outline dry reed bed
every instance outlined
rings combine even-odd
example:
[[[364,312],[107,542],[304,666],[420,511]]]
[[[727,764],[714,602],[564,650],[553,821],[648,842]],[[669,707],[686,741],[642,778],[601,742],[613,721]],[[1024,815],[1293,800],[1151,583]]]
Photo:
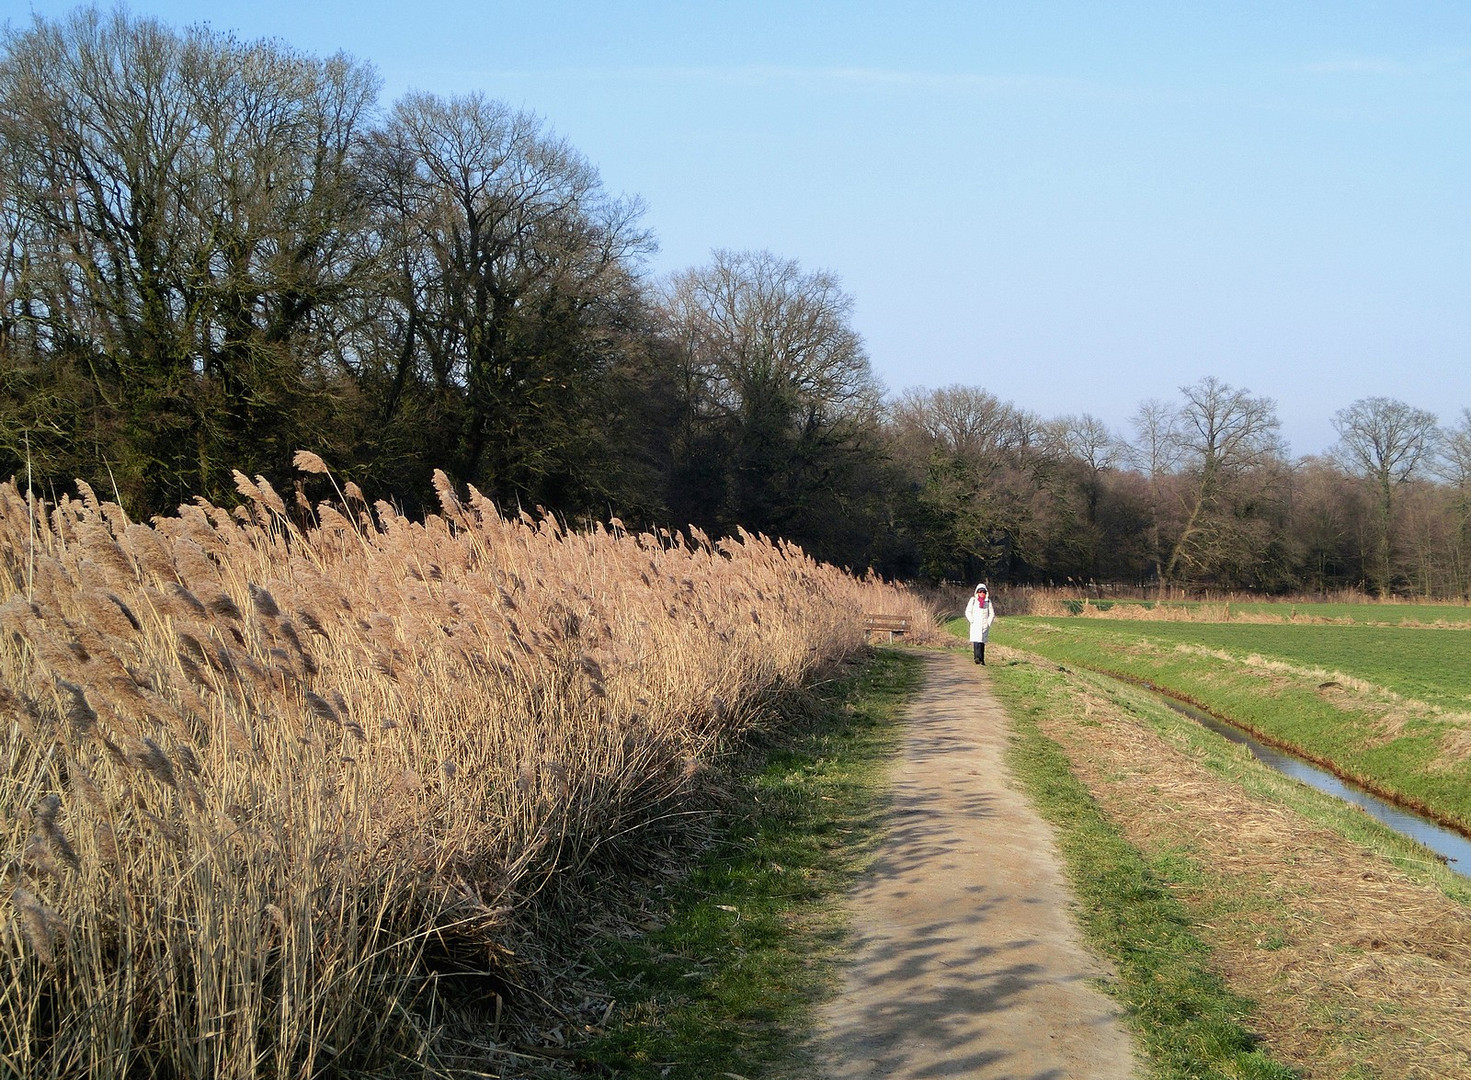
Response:
[[[1229,602],[1195,602],[1188,606],[1168,604],[1118,603],[1102,602],[1110,606],[1100,608],[1095,601],[1031,591],[1021,591],[1008,595],[1007,600],[1013,607],[1012,614],[1054,618],[1074,617],[1110,620],[1171,622],[1342,623],[1351,623],[1351,619],[1341,619],[1295,613],[1279,614],[1232,610]]]
[[[267,482],[236,475],[247,504],[231,512],[202,502],[144,526],[79,484],[82,497],[44,506],[0,485],[0,750],[7,758],[0,798],[7,918],[0,948],[0,1072],[37,1076],[293,1077],[412,1067],[435,1046],[438,974],[477,971],[485,1000],[538,973],[520,951],[549,902],[585,898],[596,874],[638,859],[644,837],[678,819],[713,756],[778,694],[863,646],[863,610],[907,611],[924,627],[935,621],[911,593],[817,564],[796,548],[750,536],[713,543],[702,535],[628,534],[620,525],[572,534],[551,518],[504,518],[473,489],[465,502],[438,476],[442,514],[413,523],[347,485],[336,504],[288,508]],[[299,454],[299,468],[325,473],[319,458]]]

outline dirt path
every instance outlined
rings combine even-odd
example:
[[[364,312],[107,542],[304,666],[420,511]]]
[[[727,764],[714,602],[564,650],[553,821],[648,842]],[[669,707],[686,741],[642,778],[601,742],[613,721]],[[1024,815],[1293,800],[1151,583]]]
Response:
[[[925,686],[909,709],[907,738],[895,771],[890,833],[869,876],[852,899],[855,948],[842,991],[826,1010],[817,1047],[827,1080],[958,1077],[1018,1080],[1122,1080],[1133,1075],[1132,1052],[1114,1003],[1089,983],[1106,975],[1106,968],[1080,945],[1068,908],[1070,900],[1049,829],[1010,783],[1003,765],[1008,720],[990,691],[986,671],[958,653],[930,653]]]

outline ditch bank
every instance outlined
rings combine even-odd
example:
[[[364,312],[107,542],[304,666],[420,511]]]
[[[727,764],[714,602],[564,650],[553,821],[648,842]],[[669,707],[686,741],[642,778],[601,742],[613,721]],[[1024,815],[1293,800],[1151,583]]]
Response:
[[[1388,827],[1426,846],[1444,861],[1459,861],[1458,873],[1471,877],[1471,830],[1464,822],[1365,777],[1343,769],[1339,764],[1215,710],[1198,700],[1171,688],[1118,670],[1073,663],[1073,666],[1150,692],[1165,704],[1225,738],[1247,746],[1262,764],[1362,809]],[[1068,665],[1058,664],[1056,670],[1067,674]]]
[[[1424,816],[1406,809],[1289,752],[1266,745],[1234,723],[1219,719],[1202,710],[1155,691],[1166,705],[1234,744],[1244,746],[1257,761],[1282,774],[1358,808],[1397,833],[1422,845],[1458,874],[1471,880],[1471,839]]]
[[[1283,797],[1290,784],[1279,778],[1244,785],[1239,757],[1221,745],[1205,750],[1191,720],[1145,715],[1098,682],[1031,654],[1000,647],[1003,665],[992,672],[1009,706],[1025,704],[1069,759],[1072,772],[1148,863],[1150,874],[1189,910],[1192,925],[1208,949],[1210,965],[1234,991],[1259,1004],[1249,1025],[1273,1060],[1288,1065],[1304,1079],[1390,1076],[1412,1080],[1471,1077],[1471,1017],[1465,989],[1471,976],[1471,908],[1447,893],[1445,870],[1430,880],[1342,828],[1347,811],[1326,819],[1304,805],[1309,796]]]

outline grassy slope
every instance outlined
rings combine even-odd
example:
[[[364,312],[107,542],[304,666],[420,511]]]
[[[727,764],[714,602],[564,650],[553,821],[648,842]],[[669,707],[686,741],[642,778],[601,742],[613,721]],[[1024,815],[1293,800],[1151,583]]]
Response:
[[[1008,625],[1047,624],[1079,636],[1100,635],[1115,641],[1120,635],[1149,638],[1160,642],[1195,644],[1247,654],[1255,652],[1294,663],[1352,675],[1405,696],[1450,708],[1467,708],[1471,697],[1471,634],[1434,628],[1355,625],[1171,622],[1018,618]]]
[[[1466,881],[1404,839],[1346,804],[1280,775],[1141,690],[1075,669],[1062,672],[1052,664],[1015,661],[993,667],[992,675],[1023,742],[1039,739],[1033,727],[1057,742],[1146,867],[1138,897],[1130,890],[1097,912],[1098,880],[1117,875],[1124,859],[1109,859],[1098,871],[1093,844],[1075,861],[1084,920],[1104,923],[1103,946],[1124,908],[1150,910],[1155,885],[1185,907],[1183,919],[1164,907],[1126,949],[1120,966],[1159,967],[1149,991],[1177,986],[1189,1031],[1197,979],[1182,975],[1191,962],[1226,975],[1230,988],[1259,1002],[1254,1010],[1238,998],[1217,1008],[1268,1038],[1272,1059],[1310,1074],[1372,1080],[1465,1075],[1466,1016],[1445,989],[1464,984],[1467,921],[1454,907],[1471,897]],[[1151,1044],[1180,1032],[1148,1031],[1142,1037],[1156,1060],[1170,1058]],[[1184,1075],[1252,1075],[1232,1067],[1184,1071]],[[1159,932],[1177,918],[1182,942]],[[1057,823],[1064,837],[1073,829],[1064,818]],[[1399,868],[1390,873],[1370,852]],[[1140,1019],[1155,1016],[1150,1000]],[[1077,845],[1077,839],[1062,839],[1065,851]],[[1152,732],[1160,742],[1129,733]]]
[[[1149,1057],[1153,1076],[1163,1079],[1284,1078],[1296,1075],[1262,1055],[1244,1024],[1255,1004],[1231,991],[1211,968],[1210,950],[1201,940],[1186,908],[1171,895],[1168,868],[1132,847],[1071,771],[1067,755],[1039,729],[1038,719],[1067,708],[1074,697],[1070,684],[1060,676],[1028,664],[996,665],[991,678],[1014,723],[1013,747],[1007,761],[1040,812],[1055,827],[1087,935],[1117,966],[1120,978],[1115,990],[1128,1010],[1136,1038]]]
[[[1464,880],[1425,857],[1422,849],[1337,800],[1277,775],[1237,748],[1167,708],[1147,693],[1085,672],[1015,661],[992,666],[992,680],[1014,720],[1017,748],[1009,764],[1055,827],[1072,872],[1085,931],[1099,948],[1114,958],[1127,985],[1120,995],[1139,1019],[1141,1042],[1157,1075],[1202,1077],[1292,1075],[1281,1063],[1264,1059],[1242,1032],[1269,1016],[1275,1037],[1303,1040],[1281,1048],[1290,1059],[1316,1061],[1318,1053],[1333,1053],[1335,1062],[1360,1061],[1350,1070],[1330,1074],[1366,1078],[1408,1075],[1399,1050],[1421,1051],[1427,1041],[1457,1040],[1438,1017],[1416,1014],[1412,995],[1398,1011],[1381,998],[1362,1004],[1363,983],[1343,983],[1347,999],[1334,1005],[1335,980],[1280,1003],[1265,991],[1257,1007],[1214,979],[1213,948],[1237,948],[1241,942],[1217,937],[1234,919],[1261,937],[1254,949],[1285,957],[1296,944],[1291,916],[1286,931],[1273,930],[1282,911],[1281,878],[1215,861],[1193,864],[1187,847],[1167,843],[1133,848],[1120,834],[1121,819],[1108,817],[1073,778],[1067,755],[1042,732],[1059,724],[1096,728],[1111,706],[1144,723],[1253,800],[1281,807],[1391,861],[1409,876],[1464,904],[1468,895]],[[1351,935],[1331,948],[1337,962],[1353,963],[1359,956]],[[1016,646],[1021,623],[1007,619],[1001,641]],[[1181,836],[1198,835],[1201,822],[1182,825]],[[1302,955],[1312,960],[1315,943],[1307,942]],[[1092,713],[1082,700],[1092,692]]]
[[[1442,757],[1446,740],[1463,728],[1460,720],[1440,714],[1435,708],[1465,710],[1465,672],[1471,669],[1471,638],[1459,631],[1345,626],[1278,626],[1259,624],[1168,624],[1106,620],[1008,619],[998,640],[1062,662],[1130,675],[1169,689],[1259,733],[1445,819],[1471,825],[1471,760]],[[1347,676],[1434,707],[1427,709],[1372,692],[1366,697],[1323,692],[1324,673]],[[1252,654],[1280,660],[1303,671],[1270,671],[1247,663]],[[1196,645],[1228,654],[1226,659],[1181,646]]]

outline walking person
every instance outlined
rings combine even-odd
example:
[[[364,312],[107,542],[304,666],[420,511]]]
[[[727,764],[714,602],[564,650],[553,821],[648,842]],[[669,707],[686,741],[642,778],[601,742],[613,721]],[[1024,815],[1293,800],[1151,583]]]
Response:
[[[974,663],[985,665],[985,646],[990,628],[996,617],[994,606],[989,600],[988,589],[985,583],[977,584],[975,593],[967,603],[965,614],[970,626],[969,638],[973,646]]]

